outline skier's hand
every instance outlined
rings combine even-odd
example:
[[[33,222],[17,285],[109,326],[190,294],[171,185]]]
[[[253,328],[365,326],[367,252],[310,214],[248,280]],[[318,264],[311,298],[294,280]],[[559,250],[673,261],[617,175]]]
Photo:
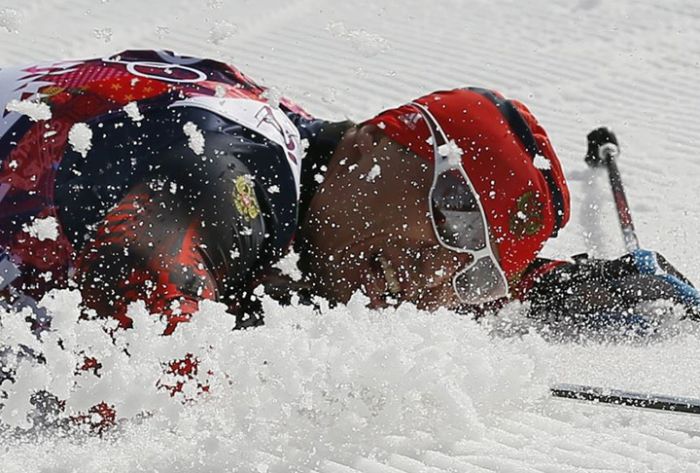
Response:
[[[577,315],[623,313],[632,314],[639,303],[660,300],[670,300],[684,307],[688,316],[695,317],[700,316],[700,294],[695,287],[662,256],[658,253],[646,250],[637,250],[614,260],[591,259],[585,256],[575,257],[576,263],[562,265],[542,276],[527,296],[527,300],[531,301],[531,314],[537,317],[556,318]]]
[[[671,300],[684,306],[689,316],[696,317],[700,316],[700,293],[689,280],[667,261],[662,255],[653,251],[639,249],[608,263],[608,273],[619,280],[619,291],[623,292],[626,299],[631,303],[639,301],[662,299]]]

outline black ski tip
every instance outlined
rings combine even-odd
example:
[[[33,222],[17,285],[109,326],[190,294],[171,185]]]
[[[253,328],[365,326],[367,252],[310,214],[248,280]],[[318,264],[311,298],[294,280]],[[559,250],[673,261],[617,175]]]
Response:
[[[619,149],[619,145],[615,135],[608,127],[600,127],[593,130],[587,135],[588,149],[585,160],[588,165],[592,167],[596,167],[606,165],[608,158],[601,153],[601,148],[607,145],[613,145]]]

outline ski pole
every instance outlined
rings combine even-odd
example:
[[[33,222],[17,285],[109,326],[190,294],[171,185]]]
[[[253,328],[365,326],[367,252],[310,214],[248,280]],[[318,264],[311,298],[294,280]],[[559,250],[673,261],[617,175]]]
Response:
[[[557,384],[550,388],[551,392],[554,397],[633,407],[656,410],[700,414],[700,399],[671,396],[646,393],[638,393],[606,388],[569,384]]]
[[[679,301],[689,306],[694,317],[700,316],[700,293],[691,285],[668,273],[660,267],[653,252],[640,249],[639,241],[633,224],[630,210],[616,161],[620,153],[617,139],[615,135],[609,128],[601,127],[593,130],[587,135],[588,149],[585,160],[590,167],[598,167],[605,166],[607,169],[626,249],[630,253],[634,254],[640,269],[643,273],[654,274],[663,279],[676,289]]]
[[[586,163],[592,167],[599,167],[604,166],[608,169],[609,178],[616,206],[618,217],[627,251],[631,252],[640,248],[639,242],[634,227],[629,207],[616,160],[620,153],[618,142],[616,137],[612,131],[605,127],[601,127],[592,131],[587,135],[588,143],[588,151],[585,157]]]

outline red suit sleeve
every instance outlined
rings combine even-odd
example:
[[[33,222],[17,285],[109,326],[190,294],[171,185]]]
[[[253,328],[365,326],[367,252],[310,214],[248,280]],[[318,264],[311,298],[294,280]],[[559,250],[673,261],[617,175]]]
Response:
[[[77,262],[76,279],[79,283],[86,305],[102,315],[108,315],[117,319],[121,327],[129,328],[132,322],[126,313],[130,303],[143,299],[150,313],[163,315],[167,321],[166,335],[172,333],[178,323],[188,320],[198,309],[198,302],[204,299],[217,299],[219,294],[215,270],[209,264],[202,235],[201,217],[167,190],[150,183],[137,185],[105,217],[97,229],[95,237],[81,249]]]

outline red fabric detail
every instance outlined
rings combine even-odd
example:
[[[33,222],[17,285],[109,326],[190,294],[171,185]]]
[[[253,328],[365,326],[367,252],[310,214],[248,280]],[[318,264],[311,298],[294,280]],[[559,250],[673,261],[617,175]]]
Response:
[[[191,375],[195,376],[197,373],[198,361],[190,354],[188,354],[185,359],[172,361],[169,365],[169,372],[176,375],[180,376],[184,376]]]
[[[79,369],[79,371],[91,371],[93,374],[98,375],[98,371],[103,367],[96,358],[92,357],[85,357],[83,361],[83,365]]]
[[[20,267],[22,276],[13,284],[24,289],[26,294],[38,298],[51,288],[61,287],[65,284],[73,254],[73,246],[62,231],[56,210],[53,206],[55,170],[64,151],[71,123],[60,119],[53,119],[46,121],[40,121],[26,132],[11,151],[0,167],[0,183],[9,185],[9,189],[4,198],[16,203],[4,209],[0,208],[0,215],[33,214],[34,219],[56,218],[58,237],[41,240],[32,236],[22,228],[3,228],[0,232],[2,239],[0,243],[9,252]],[[50,271],[50,279],[39,276]],[[48,131],[52,131],[52,135],[46,136]]]
[[[111,429],[116,425],[116,412],[115,407],[104,402],[102,402],[89,409],[87,414],[80,414],[71,417],[72,424],[83,426],[92,433],[101,435]]]
[[[71,260],[73,251],[72,245],[65,235],[59,230],[58,238],[41,240],[22,230],[15,233],[8,247],[14,258],[18,263],[21,271],[21,277],[13,284],[22,286],[24,293],[35,298],[39,298],[49,290],[58,287],[64,287],[67,280],[69,264]],[[53,208],[45,208],[36,215],[37,219],[52,217],[57,218]]]
[[[212,274],[207,270],[207,263],[200,250],[200,232],[199,219],[193,218],[184,229],[172,229],[170,234],[153,237],[146,235],[145,228],[156,228],[163,223],[150,220],[159,210],[159,202],[144,186],[140,186],[125,197],[119,205],[109,212],[98,229],[95,238],[83,248],[76,262],[76,280],[86,279],[95,283],[82,284],[82,291],[87,303],[100,314],[108,314],[117,319],[121,328],[130,328],[133,322],[127,315],[128,304],[143,299],[150,314],[163,314],[168,320],[164,335],[170,335],[179,323],[188,321],[198,309],[198,302],[204,299],[217,300],[217,286]],[[196,278],[202,288],[198,295],[189,294],[180,284],[184,274]]]
[[[13,206],[0,207],[0,217],[11,217],[19,214],[41,218],[57,215],[53,207],[55,170],[60,163],[67,145],[69,131],[75,123],[98,120],[100,116],[119,111],[128,102],[138,102],[141,110],[150,107],[165,107],[175,100],[197,95],[213,95],[222,88],[225,96],[258,99],[266,90],[234,67],[217,61],[204,59],[191,65],[207,75],[207,80],[197,83],[174,83],[147,77],[133,75],[128,72],[126,63],[135,61],[143,64],[163,61],[154,51],[124,51],[113,56],[123,62],[109,62],[100,58],[81,61],[64,61],[45,66],[32,66],[24,69],[33,83],[42,82],[38,91],[51,109],[53,119],[37,122],[23,136],[17,137],[17,143],[7,158],[0,162],[0,192],[8,192],[3,201],[14,201]],[[38,298],[48,289],[62,286],[67,278],[76,256],[71,244],[63,233],[59,223],[59,236],[56,240],[30,241],[20,228],[0,228],[0,246],[9,252],[22,267],[23,278],[14,284]],[[142,284],[152,276],[142,271],[131,274],[129,283]],[[304,116],[310,116],[300,107],[284,98],[279,102],[287,108]],[[184,299],[181,303],[183,313],[195,311],[196,300]],[[46,285],[37,276],[47,271],[52,271],[52,280]],[[173,325],[186,320],[186,315],[172,315]],[[154,307],[167,307],[167,302],[154,302]],[[211,295],[209,290],[203,297]]]
[[[199,395],[210,392],[210,386],[201,382],[197,379],[199,374],[199,360],[193,355],[188,353],[184,359],[171,361],[167,366],[165,372],[168,375],[174,376],[180,379],[173,384],[167,384],[161,381],[157,383],[158,389],[163,389],[169,392],[171,396],[175,396],[183,392],[184,386],[189,383],[196,383],[196,394]],[[182,400],[187,403],[193,401],[197,398],[185,397]],[[207,372],[206,375],[211,375],[211,372]]]
[[[166,93],[172,87],[162,82],[145,78],[136,78],[133,76],[127,75],[104,80],[93,82],[85,86],[86,90],[94,93],[108,100],[119,107],[133,101],[144,100]]]
[[[478,93],[464,89],[436,92],[415,100],[426,107],[438,121],[449,139],[453,139],[464,152],[462,163],[479,196],[489,223],[491,235],[496,241],[502,267],[509,279],[515,279],[532,261],[552,232],[555,220],[550,191],[544,176],[534,165],[532,158],[506,123],[498,107]],[[422,158],[432,162],[434,158],[433,146],[427,142],[431,135],[425,122],[413,106],[405,105],[381,113],[367,122],[377,125],[389,138],[406,147]],[[535,234],[517,235],[510,229],[511,218],[518,213],[518,199],[528,192],[533,192],[541,207],[541,228]],[[559,161],[545,132],[523,105],[515,103],[526,119],[552,166],[552,171],[565,199],[564,224],[568,219],[569,195]]]
[[[52,74],[52,82],[58,86],[66,88],[73,87],[80,87],[95,82],[117,79],[120,77],[132,77],[125,69],[106,66],[100,62],[89,62],[78,65],[74,68],[70,68],[65,72],[61,74]]]

